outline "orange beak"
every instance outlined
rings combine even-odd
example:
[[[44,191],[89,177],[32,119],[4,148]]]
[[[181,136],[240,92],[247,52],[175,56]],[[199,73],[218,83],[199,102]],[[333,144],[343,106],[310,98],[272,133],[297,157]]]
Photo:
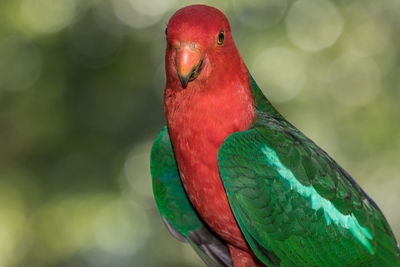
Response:
[[[181,47],[177,49],[176,59],[176,63],[177,73],[183,87],[183,89],[187,87],[188,82],[194,80],[198,75],[201,69],[202,61],[203,63],[202,57],[199,50],[192,47],[186,44]]]

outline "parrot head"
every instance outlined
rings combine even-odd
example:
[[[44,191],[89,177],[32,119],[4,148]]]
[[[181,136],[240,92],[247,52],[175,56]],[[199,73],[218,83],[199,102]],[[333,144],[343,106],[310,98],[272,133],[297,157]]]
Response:
[[[167,47],[166,56],[166,64],[167,82],[171,87],[183,89],[192,84],[199,83],[203,83],[213,77],[212,73],[222,73],[224,66],[229,65],[232,58],[240,57],[233,40],[228,20],[222,12],[215,8],[203,5],[191,5],[178,10],[171,18],[168,23],[166,30]]]

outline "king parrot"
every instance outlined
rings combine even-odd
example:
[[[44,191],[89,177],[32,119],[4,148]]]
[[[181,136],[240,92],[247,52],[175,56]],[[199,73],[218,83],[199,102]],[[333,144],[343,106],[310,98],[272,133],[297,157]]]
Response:
[[[164,95],[164,108],[167,124],[156,138],[151,151],[151,170],[155,200],[163,221],[171,233],[178,239],[189,243],[208,266],[400,266],[399,247],[388,223],[378,207],[345,170],[340,167],[332,158],[285,119],[264,96],[249,73],[235,45],[228,20],[222,12],[215,8],[203,5],[192,5],[178,10],[169,20],[166,31],[167,44],[165,61],[166,69],[166,83]]]

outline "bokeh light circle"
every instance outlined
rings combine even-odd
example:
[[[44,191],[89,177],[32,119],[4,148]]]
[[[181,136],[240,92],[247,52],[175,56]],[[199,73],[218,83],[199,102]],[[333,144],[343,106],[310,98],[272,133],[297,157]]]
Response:
[[[165,12],[169,10],[176,1],[176,0],[112,0],[114,11],[119,20],[125,24],[133,28],[145,28],[151,26],[159,21],[162,17]]]
[[[149,170],[150,162],[150,153],[152,145],[152,142],[147,142],[145,143],[133,148],[128,155],[124,165],[124,175],[128,182],[128,183],[132,188],[135,193],[135,197],[141,197],[144,203],[146,200],[153,200],[152,181]]]
[[[338,102],[350,106],[360,106],[368,104],[375,98],[381,87],[381,73],[379,67],[372,58],[368,57],[351,54],[347,54],[340,57],[335,61],[332,64],[329,69],[327,82],[331,93]]]
[[[343,18],[334,4],[327,0],[299,0],[290,7],[286,20],[286,29],[290,40],[300,48],[306,51],[318,51],[330,46],[338,39],[342,32],[343,26]]]
[[[0,89],[13,90],[21,90],[26,89],[32,86],[40,76],[42,69],[42,57],[40,52],[36,46],[27,39],[16,36],[11,36],[0,41]]]
[[[132,254],[141,248],[149,236],[151,231],[149,221],[146,212],[138,206],[128,204],[126,201],[118,200],[113,203],[111,203],[100,212],[95,222],[95,231],[98,244],[106,251],[117,254]]]
[[[35,32],[39,33],[48,34],[55,33],[61,30],[67,26],[71,23],[74,17],[77,5],[77,1],[75,0],[22,0],[21,4],[20,13],[23,22],[25,27]]]
[[[393,40],[391,40],[391,36],[390,27],[383,22],[379,19],[370,18],[370,19],[361,21],[351,28],[351,30],[344,37],[342,42],[345,49],[354,53],[362,54],[375,55],[386,51],[386,49]]]
[[[261,0],[245,1],[237,0],[233,0],[233,5],[235,13],[243,24],[245,24],[254,28],[259,28],[263,29],[274,25],[279,22],[285,13],[287,8],[288,4],[287,0],[271,0],[267,1]]]
[[[305,67],[303,62],[299,55],[290,49],[281,47],[275,47],[267,50],[258,55],[253,65],[254,76],[258,84],[268,98],[274,102],[285,102],[294,98],[300,91],[302,89],[306,79]]]

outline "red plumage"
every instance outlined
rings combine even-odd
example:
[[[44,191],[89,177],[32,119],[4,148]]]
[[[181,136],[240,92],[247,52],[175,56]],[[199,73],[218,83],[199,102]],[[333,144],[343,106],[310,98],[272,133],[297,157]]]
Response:
[[[254,257],[249,254],[250,250],[240,230],[232,213],[219,173],[217,158],[218,150],[225,138],[235,132],[247,130],[255,119],[254,106],[248,72],[235,45],[227,19],[218,9],[201,5],[195,5],[181,9],[174,14],[168,24],[166,63],[167,82],[164,95],[164,107],[170,136],[183,185],[192,204],[201,217],[229,246],[235,266],[241,266],[248,262],[253,262]],[[184,87],[179,76],[179,72],[189,76],[188,72],[197,65],[202,67],[197,76]],[[224,35],[223,45],[217,42],[221,31]]]

